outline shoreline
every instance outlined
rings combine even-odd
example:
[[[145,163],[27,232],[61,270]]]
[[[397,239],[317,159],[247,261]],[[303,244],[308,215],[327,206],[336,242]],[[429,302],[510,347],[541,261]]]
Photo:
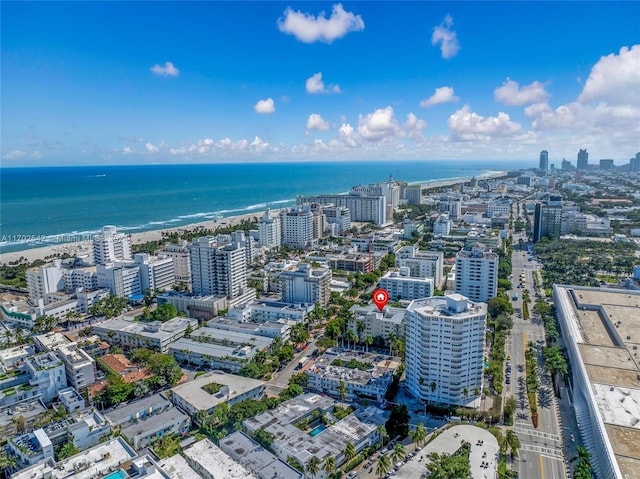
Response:
[[[91,235],[78,236],[76,241],[68,242],[61,241],[56,244],[25,249],[0,254],[0,265],[14,263],[22,257],[29,263],[38,260],[46,260],[57,254],[68,254],[72,256],[83,256],[92,255],[92,248]],[[180,226],[130,233],[133,245],[154,241],[161,241],[164,233],[193,231],[199,229],[212,229],[238,225],[243,219],[259,218],[263,215],[264,209],[255,211],[255,212],[192,223]],[[440,188],[470,181],[471,177],[463,177],[408,183],[413,186],[420,184],[426,189]],[[503,176],[507,171],[493,171],[475,177],[479,179],[489,179]],[[71,235],[60,235],[60,238],[66,238],[71,239]],[[283,208],[270,210],[274,212],[279,211]]]

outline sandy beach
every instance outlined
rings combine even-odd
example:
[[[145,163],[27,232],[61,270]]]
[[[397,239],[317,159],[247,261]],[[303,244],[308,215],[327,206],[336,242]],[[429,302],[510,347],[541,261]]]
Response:
[[[28,263],[40,259],[44,260],[51,259],[58,254],[67,254],[71,256],[92,256],[92,246],[91,237],[69,238],[61,235],[60,242],[47,246],[0,254],[0,264],[11,264],[23,257]],[[261,218],[263,211],[258,211],[242,215],[225,217],[220,219],[201,222],[185,225],[178,227],[147,231],[131,234],[133,245],[153,241],[160,241],[163,233],[167,233],[179,231],[191,231],[199,229],[215,230],[217,228],[238,225],[243,219]],[[430,189],[444,187],[470,181],[470,177],[465,178],[451,179],[421,183],[424,188]],[[492,172],[476,178],[481,179],[488,179],[502,176],[507,172]],[[280,210],[271,210],[275,212]]]

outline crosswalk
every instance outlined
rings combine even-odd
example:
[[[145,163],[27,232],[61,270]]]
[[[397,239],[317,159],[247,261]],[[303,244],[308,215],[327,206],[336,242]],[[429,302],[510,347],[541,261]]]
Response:
[[[547,433],[537,430],[520,427],[516,425],[513,429],[516,433],[525,434],[545,439],[548,439],[552,441],[560,442],[561,440],[560,436],[555,434]]]
[[[527,444],[525,445],[521,445],[519,449],[520,451],[524,451],[536,453],[553,458],[553,459],[564,460],[562,452],[554,448],[544,447],[545,446],[531,445]]]

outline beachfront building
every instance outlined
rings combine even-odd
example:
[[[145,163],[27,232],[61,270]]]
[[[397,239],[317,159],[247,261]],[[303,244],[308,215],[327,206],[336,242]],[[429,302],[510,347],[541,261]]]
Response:
[[[333,457],[338,468],[347,461],[344,451],[347,444],[352,442],[357,453],[378,442],[377,426],[385,423],[384,412],[373,406],[358,410],[339,421],[332,415],[339,401],[314,393],[308,393],[283,402],[274,409],[265,412],[244,421],[242,426],[250,434],[262,429],[274,436],[272,444],[273,452],[280,458],[286,461],[291,457],[305,470],[310,458],[315,457],[322,463],[328,457]],[[327,477],[326,471],[320,470],[314,478],[323,479]],[[333,424],[326,426],[325,421]]]
[[[271,216],[269,207],[267,208],[258,223],[259,239],[260,246],[269,250],[280,247],[282,244],[282,229],[280,215]]]
[[[295,249],[303,250],[312,246],[316,243],[314,236],[314,215],[309,204],[303,204],[281,212],[282,238],[282,244]]]
[[[226,403],[229,407],[248,399],[261,399],[264,394],[264,382],[254,379],[225,373],[221,371],[212,371],[171,389],[171,400],[175,405],[195,418],[200,413],[210,413],[220,404]]]
[[[215,239],[210,237],[202,237],[194,240],[190,246],[190,255],[192,279],[192,290],[195,295],[222,295],[230,299],[245,293],[247,289],[246,276],[246,259],[244,249],[237,244],[219,245]]]
[[[242,431],[237,431],[219,440],[220,448],[223,451],[235,461],[239,463],[260,479],[303,479],[303,473],[294,468],[270,452]]]
[[[423,251],[414,246],[404,246],[396,255],[396,266],[400,268],[406,267],[409,271],[409,277],[416,278],[433,278],[435,287],[440,287],[443,280],[443,273],[444,253],[435,251]]]
[[[474,302],[459,294],[451,294],[444,297],[433,297],[413,301],[406,310],[406,384],[412,394],[423,401],[464,406],[475,406],[483,386],[483,362],[487,308],[485,303]]]
[[[401,358],[381,354],[356,351],[343,351],[335,349],[330,349],[314,361],[310,368],[305,371],[308,379],[307,389],[339,399],[352,401],[364,399],[382,402],[393,380],[393,375],[401,363]],[[342,398],[340,390],[341,383],[345,386],[346,395]]]
[[[498,271],[499,258],[497,254],[492,252],[488,247],[480,243],[475,243],[470,250],[464,250],[459,252],[456,256],[456,261],[455,292],[477,302],[486,302],[497,295]]]
[[[115,226],[103,226],[101,234],[93,236],[93,248],[94,264],[99,265],[124,260],[131,259],[132,255],[131,248],[131,237],[124,233],[118,233]]]
[[[374,184],[364,185],[356,185],[351,188],[350,193],[361,194],[372,197],[384,197],[386,201],[386,210],[385,214],[388,221],[393,218],[393,212],[400,205],[401,184],[389,178],[387,181]]]
[[[387,200],[386,196],[369,196],[364,193],[351,190],[348,194],[340,195],[297,196],[296,201],[299,206],[306,203],[318,203],[322,205],[326,205],[331,204],[336,207],[343,207],[348,208],[351,217],[351,221],[362,222],[371,222],[378,226],[384,226],[388,223],[387,210]]]
[[[190,253],[187,240],[179,240],[177,244],[167,243],[158,253],[166,256],[172,259],[174,268],[174,273],[175,281],[178,283],[191,284],[191,276]]]
[[[326,268],[315,268],[307,263],[302,263],[295,267],[290,267],[281,272],[280,276],[281,286],[281,294],[282,302],[295,304],[310,303],[314,304],[319,303],[323,308],[328,305],[330,297],[330,292],[329,288],[332,275],[331,270]]]
[[[97,269],[98,287],[108,289],[113,295],[127,298],[143,294],[140,278],[140,270],[139,266],[128,263],[116,263],[98,264]]]
[[[137,253],[134,258],[134,263],[139,269],[141,290],[145,292],[150,289],[153,290],[163,290],[171,288],[175,283],[174,261],[171,257],[163,256],[152,256],[146,253]]]
[[[354,317],[348,322],[347,327],[358,335],[360,342],[363,342],[368,335],[374,338],[379,337],[387,341],[392,337],[400,338],[405,336],[405,326],[404,321],[405,309],[391,306],[385,306],[381,312],[375,305],[371,304],[366,306],[354,305],[349,310]]]
[[[380,279],[379,287],[385,289],[389,294],[390,301],[410,300],[433,296],[434,289],[434,278],[419,278],[411,277],[409,271],[409,267],[402,267],[397,271],[389,271]]]
[[[115,343],[126,348],[149,348],[164,353],[168,351],[169,344],[183,337],[188,328],[195,328],[199,325],[196,319],[177,317],[165,322],[156,321],[152,322],[140,322],[126,316],[119,317],[99,322],[92,325],[92,331],[103,340],[111,344]]]

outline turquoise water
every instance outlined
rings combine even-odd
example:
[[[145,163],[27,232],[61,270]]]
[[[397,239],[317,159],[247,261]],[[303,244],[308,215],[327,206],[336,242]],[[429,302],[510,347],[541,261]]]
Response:
[[[465,161],[391,161],[370,163],[362,162],[175,165],[110,166],[42,168],[0,168],[0,252],[16,251],[60,242],[61,237],[95,234],[103,225],[114,224],[122,231],[138,232],[179,226],[215,218],[262,211],[268,202],[275,208],[294,204],[296,195],[347,192],[353,185],[384,181],[391,175],[396,179],[411,182],[426,182],[440,179],[478,176],[485,172],[532,166],[507,162]]]
[[[327,426],[323,424],[320,424],[320,425],[316,427],[308,433],[312,437],[314,437],[319,434],[327,428]]]
[[[103,478],[104,479],[126,479],[129,475],[124,471],[120,469],[116,471]]]

